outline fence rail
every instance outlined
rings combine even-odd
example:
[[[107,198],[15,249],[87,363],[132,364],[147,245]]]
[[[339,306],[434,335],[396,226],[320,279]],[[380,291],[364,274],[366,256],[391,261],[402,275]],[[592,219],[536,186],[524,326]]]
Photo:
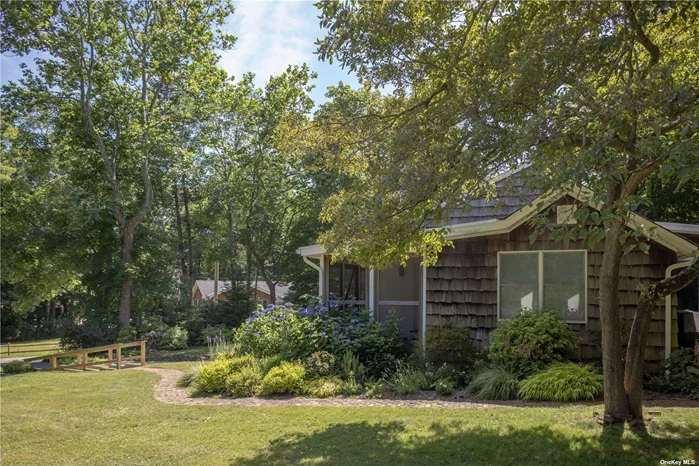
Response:
[[[136,341],[136,342],[116,344],[46,355],[38,356],[26,359],[26,361],[39,361],[49,359],[49,370],[67,370],[71,371],[80,370],[99,370],[120,369],[133,366],[132,361],[139,361],[141,366],[145,366],[145,358],[146,354],[145,341]],[[140,347],[140,354],[133,356],[122,356],[122,349]],[[75,356],[77,360],[76,364],[66,365],[58,365],[58,359]],[[89,355],[97,353],[107,353],[107,359],[89,362]]]
[[[7,357],[11,357],[13,350],[15,354],[22,353],[37,353],[60,349],[57,343],[53,342],[41,343],[26,343],[28,344],[19,343],[13,344],[9,342],[0,346],[0,356]],[[25,348],[30,348],[43,347],[43,349],[35,349],[25,350]]]

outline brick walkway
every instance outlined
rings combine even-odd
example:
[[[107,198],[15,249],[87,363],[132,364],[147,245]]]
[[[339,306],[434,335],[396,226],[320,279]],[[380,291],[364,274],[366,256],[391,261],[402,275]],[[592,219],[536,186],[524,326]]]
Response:
[[[215,405],[255,407],[303,406],[318,407],[374,407],[397,408],[478,408],[501,407],[556,407],[568,405],[573,403],[509,401],[486,401],[435,399],[384,399],[342,398],[319,399],[299,397],[256,398],[236,398],[190,397],[186,388],[177,387],[175,383],[183,373],[180,370],[144,367],[135,369],[159,374],[162,377],[155,390],[155,399],[163,403],[185,405]],[[654,400],[643,403],[645,407],[676,407],[699,408],[699,400],[679,399]],[[580,402],[576,405],[599,405],[599,402]]]

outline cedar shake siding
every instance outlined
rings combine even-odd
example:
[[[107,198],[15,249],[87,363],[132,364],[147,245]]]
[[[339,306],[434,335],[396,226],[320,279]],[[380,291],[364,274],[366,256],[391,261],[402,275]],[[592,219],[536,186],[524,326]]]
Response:
[[[474,343],[481,347],[488,347],[488,333],[497,326],[497,252],[502,251],[527,251],[587,249],[587,324],[568,324],[581,338],[581,358],[588,359],[601,357],[600,346],[601,333],[598,302],[599,290],[599,274],[602,260],[603,244],[599,244],[593,249],[589,249],[582,243],[571,242],[566,248],[562,242],[548,241],[541,237],[531,245],[529,239],[530,229],[526,224],[509,233],[454,241],[454,248],[446,248],[441,252],[437,265],[427,268],[426,307],[427,325],[443,325],[447,324],[470,327]],[[628,334],[639,297],[638,284],[648,285],[665,277],[666,268],[677,261],[676,253],[652,241],[649,254],[635,250],[623,257],[620,271],[619,304],[622,314],[622,332]],[[653,316],[646,351],[646,361],[658,361],[664,359],[664,300],[660,301]],[[673,311],[672,331],[672,348],[678,347],[676,315]],[[677,307],[677,295],[673,294],[673,310]]]

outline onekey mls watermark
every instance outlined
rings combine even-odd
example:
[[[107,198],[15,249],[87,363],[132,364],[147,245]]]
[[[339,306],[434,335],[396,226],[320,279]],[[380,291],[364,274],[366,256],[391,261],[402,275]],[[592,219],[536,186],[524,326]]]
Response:
[[[692,459],[686,459],[682,460],[660,460],[660,464],[663,465],[674,465],[678,466],[687,465],[695,465],[696,461]]]

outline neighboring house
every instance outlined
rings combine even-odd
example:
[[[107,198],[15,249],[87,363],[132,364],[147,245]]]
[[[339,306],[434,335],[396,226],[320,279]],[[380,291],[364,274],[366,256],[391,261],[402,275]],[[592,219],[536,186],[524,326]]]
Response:
[[[407,337],[424,336],[427,325],[469,326],[475,343],[482,347],[487,346],[489,332],[496,327],[499,320],[506,319],[521,308],[551,307],[560,309],[563,317],[581,337],[581,356],[586,359],[600,357],[601,334],[598,299],[603,241],[591,249],[581,242],[571,242],[568,246],[539,237],[533,244],[529,241],[531,229],[526,222],[539,212],[536,206],[543,202],[542,209],[555,204],[554,214],[560,223],[575,221],[570,214],[576,200],[585,194],[580,190],[548,195],[529,194],[523,191],[516,195],[503,196],[499,202],[483,199],[469,199],[467,207],[449,216],[447,238],[453,241],[454,248],[444,248],[435,266],[423,267],[419,257],[411,258],[404,267],[396,265],[386,270],[365,269],[350,263],[331,261],[332,252],[315,245],[298,248],[307,264],[319,271],[319,294],[323,300],[333,299],[370,307],[379,320],[384,320],[393,308],[399,318],[402,332]],[[653,222],[638,215],[632,215],[628,226],[644,225],[652,230],[649,254],[634,250],[622,258],[619,302],[625,325],[629,328],[639,297],[638,284],[648,285],[685,266],[698,251],[699,225]],[[667,298],[653,315],[645,358],[651,362],[662,359],[678,344],[676,308],[698,310],[697,283]]]
[[[215,287],[214,280],[196,280],[192,292],[192,303],[197,306],[204,301],[213,300]],[[268,285],[263,281],[251,282],[253,299],[264,307],[271,303],[271,294]],[[231,287],[231,281],[220,280],[218,284],[218,300],[225,300],[228,292]],[[284,298],[289,289],[289,285],[276,285],[276,299],[279,300]]]

